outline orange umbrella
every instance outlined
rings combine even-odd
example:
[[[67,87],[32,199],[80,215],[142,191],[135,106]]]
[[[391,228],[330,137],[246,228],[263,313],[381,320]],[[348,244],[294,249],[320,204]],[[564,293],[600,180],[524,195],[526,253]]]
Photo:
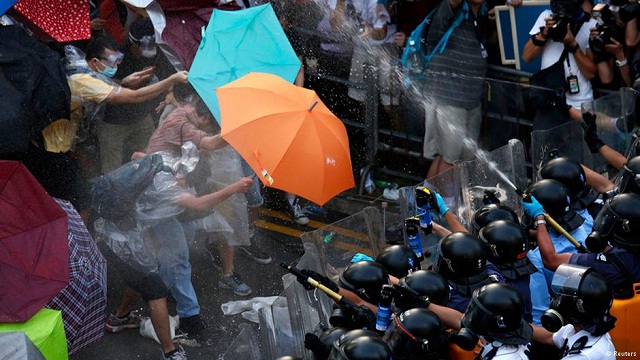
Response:
[[[355,187],[350,157],[349,142],[344,124],[322,102],[314,91],[296,86],[276,75],[253,72],[215,90],[219,99],[222,128],[221,135],[248,163],[259,176],[264,185],[293,193],[321,205],[344,190]]]

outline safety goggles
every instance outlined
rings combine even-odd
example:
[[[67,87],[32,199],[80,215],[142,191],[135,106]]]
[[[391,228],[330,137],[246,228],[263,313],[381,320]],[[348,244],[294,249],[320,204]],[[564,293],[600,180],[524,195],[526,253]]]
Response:
[[[152,50],[156,48],[156,43],[155,36],[151,35],[147,35],[140,38],[136,38],[130,34],[129,35],[129,39],[133,42],[137,44],[142,50]]]
[[[122,61],[124,57],[124,53],[118,52],[117,53],[109,55],[110,56],[102,57],[98,58],[102,64],[113,68],[117,67]]]

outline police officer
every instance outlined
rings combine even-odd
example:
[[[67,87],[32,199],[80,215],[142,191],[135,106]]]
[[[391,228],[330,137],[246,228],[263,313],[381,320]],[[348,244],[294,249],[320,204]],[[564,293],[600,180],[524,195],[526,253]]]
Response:
[[[480,337],[488,344],[482,348],[482,352],[477,359],[488,360],[498,357],[502,359],[529,359],[527,345],[532,337],[532,327],[524,320],[525,302],[517,289],[505,284],[494,283],[482,287],[474,292],[472,300],[462,320],[462,329],[451,338],[455,342],[469,336],[470,344],[475,344]]]
[[[474,235],[477,235],[482,228],[494,221],[501,220],[509,220],[519,224],[519,218],[514,211],[506,205],[500,204],[487,204],[477,210],[474,214],[471,222]]]
[[[312,333],[306,333],[304,342],[305,348],[311,350],[314,355],[314,360],[326,360],[330,354],[333,347],[333,343],[350,330],[345,327],[333,327],[323,331],[319,336]]]
[[[426,309],[416,308],[404,312],[397,315],[393,320],[389,328],[384,335],[383,339],[389,346],[392,352],[393,360],[436,360],[441,358],[440,355],[445,348],[446,341],[443,324],[436,314]]]
[[[613,329],[616,319],[609,313],[613,300],[613,291],[607,280],[591,268],[567,264],[563,264],[558,267],[554,276],[552,286],[555,294],[549,310],[543,315],[542,320],[543,327],[533,326],[533,340],[542,344],[554,345],[561,350],[563,359],[615,359],[615,349],[608,332]]]
[[[393,245],[382,250],[375,260],[375,262],[380,264],[388,271],[389,275],[393,276],[397,278],[401,278],[421,268],[416,253],[406,246],[402,245]]]
[[[534,197],[531,204],[527,204],[526,211],[535,216],[539,223],[536,236],[539,248],[545,267],[554,272],[562,264],[566,263],[592,267],[607,279],[614,289],[617,298],[627,298],[633,296],[632,284],[640,281],[640,219],[640,195],[634,194],[618,194],[606,202],[605,206],[597,217],[592,232],[585,242],[591,252],[586,254],[564,253],[556,251],[551,243],[546,224],[540,214],[541,206]]]
[[[447,306],[463,313],[466,309],[474,290],[493,282],[504,282],[504,278],[494,266],[488,269],[487,264],[488,250],[486,244],[469,233],[455,232],[441,239],[439,250],[439,255],[434,266],[434,270],[447,279],[450,287],[450,300]]]
[[[419,300],[427,300],[434,304],[445,306],[449,303],[450,290],[447,280],[435,271],[427,270],[418,270],[400,279],[394,287],[397,293],[394,299],[396,308],[402,311],[408,310],[421,305]]]
[[[490,250],[488,260],[497,267],[505,279],[506,284],[511,285],[519,291],[523,298],[525,306],[524,318],[528,322],[532,322],[532,307],[530,285],[530,276],[538,270],[531,262],[527,256],[529,249],[529,242],[527,236],[522,228],[518,224],[508,220],[498,220],[491,223],[481,229],[479,233],[479,239],[486,243]]]
[[[333,347],[328,359],[331,360],[387,360],[391,359],[391,351],[389,347],[375,332],[367,330],[353,330],[341,336],[338,340],[334,342]]]
[[[530,206],[530,202],[522,201],[525,211],[524,222],[536,229],[544,222],[544,210],[555,220],[579,243],[583,243],[592,228],[584,226],[584,219],[572,209],[569,192],[559,181],[551,179],[543,179],[533,184],[526,192],[537,199],[537,205],[541,205],[545,209]],[[552,271],[545,269],[539,247],[528,251],[527,257],[539,270],[531,275],[530,285],[532,300],[532,307],[533,323],[539,325],[541,315],[548,309],[550,302],[550,294],[543,289],[549,289],[553,275]],[[573,253],[577,252],[573,244],[554,229],[548,231],[548,235],[557,253]]]

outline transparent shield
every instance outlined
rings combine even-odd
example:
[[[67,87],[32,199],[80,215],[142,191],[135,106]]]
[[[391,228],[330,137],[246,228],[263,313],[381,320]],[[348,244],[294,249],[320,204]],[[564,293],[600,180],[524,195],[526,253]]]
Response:
[[[222,360],[234,360],[238,359],[249,360],[261,360],[262,357],[259,346],[259,337],[257,332],[251,324],[239,324],[240,332],[234,339],[229,347],[220,358]]]
[[[466,205],[458,207],[457,212],[459,219],[469,229],[471,220],[476,211],[484,205],[483,200],[485,193],[492,194],[503,204],[517,211],[519,207],[520,198],[515,189],[525,189],[527,184],[526,168],[523,160],[525,156],[524,145],[519,140],[511,139],[508,144],[487,153],[480,150],[474,160],[454,163],[454,168],[458,182],[461,186],[461,203]]]
[[[258,310],[260,335],[260,345],[266,358],[274,359],[282,356],[295,354],[296,350],[296,342],[293,336],[287,300],[283,293],[271,306],[264,307]]]
[[[593,168],[593,162],[591,154],[583,139],[583,133],[582,122],[576,121],[572,121],[547,130],[536,130],[531,133],[531,155],[534,173],[533,180],[536,181],[540,179],[539,174],[540,169],[551,159],[551,153],[556,150],[559,156],[564,156],[581,163],[589,168]]]
[[[622,88],[617,91],[601,97],[596,100],[584,102],[581,107],[582,113],[596,113],[596,123],[598,131],[598,135],[605,144],[623,154],[631,141],[631,135],[635,127],[635,110],[636,92],[630,88]],[[596,168],[604,164],[604,160],[598,156],[596,162]]]
[[[307,290],[300,284],[296,280],[294,274],[285,274],[283,277],[284,293],[288,304],[289,316],[291,320],[292,334],[293,343],[295,347],[295,354],[300,355],[304,355],[304,358],[312,358],[312,353],[304,347],[304,339],[306,333],[316,333],[318,336],[323,328],[329,327],[329,317],[331,313],[333,301],[319,290]],[[305,243],[304,248],[305,252],[303,256],[295,266],[299,269],[308,269],[323,274],[324,271],[317,247],[311,243]]]
[[[302,234],[301,238],[303,243],[311,243],[317,246],[319,253],[320,259],[324,267],[323,273],[330,277],[338,275],[340,271],[349,265],[352,257],[357,253],[362,253],[374,258],[378,255],[381,250],[385,246],[384,233],[386,219],[383,219],[381,212],[377,208],[367,207],[361,211],[350,216],[316,230]]]

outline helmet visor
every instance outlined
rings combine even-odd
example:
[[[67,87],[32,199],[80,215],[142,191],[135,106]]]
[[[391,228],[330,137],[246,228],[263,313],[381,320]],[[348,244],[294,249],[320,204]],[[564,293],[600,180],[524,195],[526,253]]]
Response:
[[[398,315],[392,322],[385,334],[383,339],[392,350],[393,359],[407,359],[418,355],[423,357],[429,354],[429,342],[423,339],[419,339],[410,332],[409,330],[402,326],[400,319],[402,315]]]
[[[580,284],[584,275],[591,269],[582,266],[567,264],[562,264],[557,268],[552,281],[552,289],[557,294],[567,296],[577,297]]]
[[[622,171],[615,184],[615,188],[619,190],[620,193],[625,193],[629,192],[632,187],[640,188],[640,174],[636,174],[625,165],[624,165]]]
[[[612,233],[616,225],[621,219],[611,208],[609,202],[606,202],[605,207],[599,212],[594,221],[593,230],[594,231],[600,234],[603,239],[609,237]]]

